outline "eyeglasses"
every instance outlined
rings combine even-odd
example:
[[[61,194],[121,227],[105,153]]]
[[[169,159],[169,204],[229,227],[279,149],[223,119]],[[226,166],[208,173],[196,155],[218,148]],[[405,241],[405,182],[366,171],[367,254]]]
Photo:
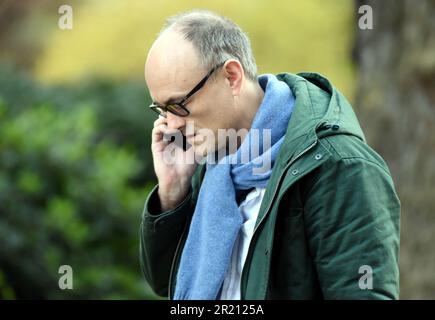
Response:
[[[166,118],[166,112],[168,111],[178,116],[185,117],[191,113],[185,108],[185,104],[188,99],[202,88],[211,75],[218,69],[224,65],[223,62],[212,69],[184,98],[182,98],[179,102],[175,103],[171,103],[165,106],[160,105],[154,102],[148,107],[158,114]]]

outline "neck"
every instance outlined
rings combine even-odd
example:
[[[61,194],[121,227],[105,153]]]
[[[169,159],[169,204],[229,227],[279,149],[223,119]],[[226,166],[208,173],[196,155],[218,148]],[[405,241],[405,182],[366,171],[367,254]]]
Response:
[[[254,118],[263,100],[264,96],[264,92],[260,85],[259,85],[258,81],[246,81],[245,89],[244,87],[243,91],[243,95],[240,95],[239,102],[238,110],[241,111],[238,118],[238,126],[237,130],[244,128],[245,129],[250,130]]]

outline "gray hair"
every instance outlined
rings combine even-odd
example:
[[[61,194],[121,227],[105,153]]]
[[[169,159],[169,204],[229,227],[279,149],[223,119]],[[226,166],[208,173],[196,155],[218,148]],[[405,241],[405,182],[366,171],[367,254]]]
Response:
[[[257,68],[248,37],[236,24],[227,18],[206,10],[195,10],[176,15],[168,18],[165,25],[159,35],[171,27],[174,27],[177,31],[181,32],[185,39],[191,42],[199,52],[201,63],[204,68],[210,69],[229,59],[237,59],[241,64],[247,78],[256,81],[257,77]]]

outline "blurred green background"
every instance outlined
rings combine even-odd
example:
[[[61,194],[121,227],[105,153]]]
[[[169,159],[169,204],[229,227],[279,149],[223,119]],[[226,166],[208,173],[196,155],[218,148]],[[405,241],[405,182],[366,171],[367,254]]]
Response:
[[[198,1],[191,0],[61,1],[2,0],[0,7],[0,299],[46,298],[57,299],[156,299],[146,284],[140,271],[138,257],[138,232],[144,200],[156,180],[153,170],[150,148],[150,135],[155,115],[145,108],[150,101],[143,77],[143,67],[148,50],[167,17],[176,13],[196,8],[210,9],[231,18],[249,35],[260,73],[316,71],[324,74],[352,101],[370,144],[385,158],[391,169],[402,204],[401,298],[435,298],[435,216],[435,169],[434,110],[435,72],[435,40],[430,17],[435,11],[431,0],[415,6],[404,0],[382,5],[378,2],[341,0],[273,1],[248,0]],[[375,30],[358,30],[358,6],[371,3],[375,16]],[[58,268],[64,264],[72,266],[74,273],[74,290],[60,290]],[[73,7],[73,30],[60,30],[58,9],[63,3]],[[417,17],[406,10],[416,8]]]

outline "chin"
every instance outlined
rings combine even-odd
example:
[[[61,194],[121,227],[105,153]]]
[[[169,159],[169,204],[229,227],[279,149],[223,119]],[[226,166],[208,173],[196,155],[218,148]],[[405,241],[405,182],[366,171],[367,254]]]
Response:
[[[199,156],[200,157],[206,157],[211,154],[214,153],[215,148],[206,144],[199,144],[193,146],[195,155]]]
[[[193,150],[196,156],[202,157],[206,157],[208,153],[207,147],[206,149],[203,145],[193,145],[194,150]]]

